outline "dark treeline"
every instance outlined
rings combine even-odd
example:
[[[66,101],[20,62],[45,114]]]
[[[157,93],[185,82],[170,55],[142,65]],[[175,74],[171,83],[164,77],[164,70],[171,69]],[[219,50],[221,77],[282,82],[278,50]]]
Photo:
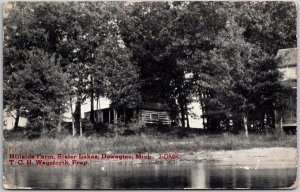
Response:
[[[205,129],[215,132],[224,131],[238,131],[242,130],[265,131],[275,129],[275,112],[285,107],[285,95],[290,93],[279,84],[280,75],[275,57],[278,49],[296,47],[296,5],[291,2],[143,2],[136,3],[113,2],[12,2],[4,4],[4,108],[9,111],[16,110],[16,128],[20,115],[28,119],[28,128],[37,131],[56,128],[60,131],[64,112],[68,109],[72,109],[73,123],[73,134],[82,133],[81,106],[87,99],[91,100],[91,113],[90,124],[95,125],[93,111],[100,96],[110,98],[113,107],[132,107],[141,102],[160,102],[170,105],[173,124],[188,128],[189,103],[196,101],[200,103],[203,111]]]

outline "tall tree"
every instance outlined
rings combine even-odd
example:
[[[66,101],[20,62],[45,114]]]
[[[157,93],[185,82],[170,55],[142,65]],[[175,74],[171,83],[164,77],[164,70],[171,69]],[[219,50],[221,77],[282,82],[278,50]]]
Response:
[[[124,17],[120,18],[120,31],[126,47],[132,50],[133,57],[133,61],[137,64],[140,75],[141,86],[140,89],[142,100],[144,102],[159,102],[168,104],[172,109],[173,122],[176,118],[177,114],[177,106],[176,101],[179,96],[175,94],[176,90],[181,89],[177,82],[184,79],[184,72],[176,65],[176,53],[167,51],[172,43],[170,32],[171,23],[176,17],[177,13],[172,4],[168,2],[157,2],[153,3],[145,2],[140,3],[134,3],[127,6],[125,10]],[[157,22],[158,19],[161,22]],[[182,104],[182,109],[184,108]]]
[[[187,3],[175,4],[176,16],[177,17],[172,20],[168,30],[171,38],[171,42],[167,49],[171,56],[176,61],[177,67],[181,74],[175,81],[175,94],[178,99],[179,107],[181,114],[181,123],[183,128],[185,127],[184,120],[186,112],[185,107],[188,96],[193,95],[193,96],[197,95],[201,101],[202,107],[205,111],[206,118],[208,118],[209,105],[213,105],[210,111],[214,108],[214,117],[215,115],[216,108],[219,104],[216,96],[213,99],[214,92],[218,92],[222,86],[221,82],[223,82],[224,64],[211,61],[215,46],[215,39],[219,31],[224,28],[224,26],[226,19],[226,14],[219,11],[221,3],[217,4],[210,2],[185,2]],[[190,76],[187,80],[186,76]]]
[[[96,56],[96,60],[98,64],[98,67],[101,66],[101,72],[104,73],[105,96],[111,100],[112,105],[115,109],[119,107],[123,107],[124,113],[124,121],[126,124],[126,108],[130,107],[135,107],[140,102],[141,98],[140,91],[139,93],[140,88],[139,77],[139,72],[136,66],[131,59],[132,55],[130,52],[116,36],[112,36],[105,41],[106,45],[104,50],[100,49]]]
[[[21,115],[27,118],[29,122],[28,126],[35,130],[40,131],[56,127],[57,124],[54,124],[54,122],[59,122],[61,113],[62,113],[66,110],[64,103],[66,102],[65,91],[68,91],[68,85],[66,80],[68,76],[62,72],[59,62],[55,62],[55,55],[50,55],[38,49],[34,49],[33,51],[28,52],[28,58],[24,64],[24,68],[12,74],[13,78],[17,77],[15,82],[23,86],[22,95],[19,95],[19,98],[22,104],[22,109]]]

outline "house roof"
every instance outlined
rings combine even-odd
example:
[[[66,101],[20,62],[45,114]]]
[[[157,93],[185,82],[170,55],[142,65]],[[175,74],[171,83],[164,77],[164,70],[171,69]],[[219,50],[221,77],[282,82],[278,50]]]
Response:
[[[99,109],[94,109],[94,112],[102,111],[112,109],[110,108],[103,108]],[[91,111],[87,111],[87,112],[84,113],[87,114],[91,113]]]
[[[162,111],[169,111],[171,110],[168,106],[167,104],[158,103],[150,102],[144,102],[146,103],[142,103],[137,106],[141,109],[155,110]]]
[[[279,67],[296,66],[297,64],[297,48],[290,48],[286,49],[282,49],[278,50],[277,54],[275,58],[275,59],[279,61],[280,64]]]
[[[166,104],[159,103],[153,102],[144,102],[146,103],[141,103],[136,106],[140,109],[150,110],[161,111],[169,111],[172,109]],[[95,112],[98,111],[102,111],[112,109],[111,107],[107,108],[104,108],[96,110],[94,110]],[[87,112],[85,112],[85,114],[89,114],[91,112],[89,111]]]

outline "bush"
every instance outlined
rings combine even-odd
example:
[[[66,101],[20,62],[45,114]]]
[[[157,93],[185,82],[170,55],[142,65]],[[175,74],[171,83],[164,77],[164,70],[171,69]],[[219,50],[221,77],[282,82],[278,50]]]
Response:
[[[138,134],[140,133],[142,129],[146,127],[146,125],[144,121],[139,119],[131,119],[130,123],[128,123],[129,130],[131,130],[135,133]]]

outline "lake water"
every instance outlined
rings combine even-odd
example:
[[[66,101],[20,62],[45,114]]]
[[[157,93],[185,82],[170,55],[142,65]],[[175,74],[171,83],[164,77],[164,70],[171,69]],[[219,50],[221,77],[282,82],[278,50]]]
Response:
[[[215,163],[213,164],[168,164],[164,165],[160,164],[119,165],[108,165],[101,168],[101,166],[85,167],[45,167],[29,166],[17,167],[5,166],[5,173],[7,182],[13,186],[22,187],[28,187],[42,189],[115,189],[119,188],[134,189],[151,189],[155,188],[160,189],[166,188],[171,189],[196,188],[198,189],[211,188],[224,188],[228,189],[237,188],[266,189],[290,187],[296,179],[296,168],[266,169],[245,169],[230,165],[222,165]]]

